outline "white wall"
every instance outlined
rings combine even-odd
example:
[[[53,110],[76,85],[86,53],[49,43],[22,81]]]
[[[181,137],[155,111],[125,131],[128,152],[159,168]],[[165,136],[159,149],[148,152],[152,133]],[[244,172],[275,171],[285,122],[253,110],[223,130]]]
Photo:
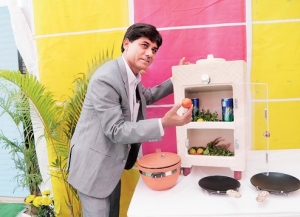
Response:
[[[6,0],[0,0],[0,7],[8,5],[6,3]]]
[[[18,70],[18,57],[17,48],[15,44],[14,38],[10,21],[10,17],[9,12],[7,7],[0,7],[0,69]],[[18,188],[14,193],[13,191],[17,184],[12,178],[17,175],[17,171],[14,167],[14,163],[11,159],[11,155],[9,154],[9,150],[4,149],[2,144],[0,144],[0,197],[26,197],[30,192],[26,189]],[[0,117],[0,130],[7,136],[12,140],[15,139],[20,140],[20,136],[15,126],[12,121],[8,115],[4,115]],[[4,1],[0,0],[0,4]],[[2,111],[0,107],[0,113]],[[1,91],[0,94],[1,97]]]

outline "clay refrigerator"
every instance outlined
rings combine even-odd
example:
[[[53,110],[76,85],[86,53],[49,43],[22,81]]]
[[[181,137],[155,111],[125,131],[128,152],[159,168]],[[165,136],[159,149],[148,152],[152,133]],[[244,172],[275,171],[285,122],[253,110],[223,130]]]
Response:
[[[172,68],[172,77],[173,81],[175,102],[181,102],[183,98],[198,98],[200,102],[200,109],[207,109],[218,114],[218,119],[222,120],[221,98],[233,98],[233,110],[234,120],[231,122],[218,121],[214,122],[207,121],[201,122],[194,121],[184,126],[176,127],[177,151],[182,160],[182,166],[184,175],[188,174],[192,166],[229,167],[233,172],[234,178],[241,179],[242,173],[245,169],[246,155],[246,144],[247,140],[246,135],[247,111],[247,94],[245,82],[246,76],[246,64],[244,60],[228,61],[208,55],[207,59],[199,60],[194,64],[174,66]],[[227,149],[234,153],[234,156],[222,156],[192,155],[187,152],[192,147],[205,147],[208,143],[217,138],[222,138],[222,143],[229,145]],[[178,111],[179,113],[183,112],[183,109]]]

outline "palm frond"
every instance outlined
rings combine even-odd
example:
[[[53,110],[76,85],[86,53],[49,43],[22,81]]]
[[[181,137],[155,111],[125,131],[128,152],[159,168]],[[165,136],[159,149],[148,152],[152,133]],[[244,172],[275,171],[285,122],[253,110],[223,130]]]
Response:
[[[24,75],[17,71],[0,70],[0,78],[4,79],[11,82],[19,87],[24,94],[32,103],[33,107],[37,114],[45,129],[45,134],[46,138],[51,138],[51,135],[54,131],[57,126],[60,122],[62,117],[62,109],[56,105],[57,101],[53,99],[53,94],[46,90],[45,86],[40,83],[35,76],[28,73]]]
[[[2,112],[0,114],[1,117],[4,114],[8,114],[12,119],[15,124],[15,125],[19,125],[19,124],[21,121],[22,114],[21,110],[19,113],[18,108],[18,103],[19,105],[22,101],[22,92],[17,88],[8,88],[8,84],[4,86],[1,82],[0,85],[1,92],[0,103],[0,108],[2,108]],[[25,109],[27,108],[22,108]]]

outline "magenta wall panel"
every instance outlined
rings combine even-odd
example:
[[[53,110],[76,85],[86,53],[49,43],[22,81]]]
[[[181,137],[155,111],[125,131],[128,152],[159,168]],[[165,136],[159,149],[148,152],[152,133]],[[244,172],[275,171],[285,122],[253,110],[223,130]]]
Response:
[[[181,57],[186,57],[186,60],[195,63],[198,59],[202,59],[206,58],[208,54],[213,54],[215,58],[223,58],[228,61],[235,60],[246,60],[246,37],[245,14],[245,0],[153,0],[149,1],[143,0],[134,0],[134,22],[143,22],[152,24],[158,28],[163,38],[163,43],[158,52],[156,58],[143,77],[142,82],[145,87],[151,87],[160,83],[172,76],[172,66],[177,65]],[[155,152],[155,148],[160,148],[164,151],[169,151],[174,152],[177,150],[176,143],[176,132],[175,128],[166,129],[166,133],[161,142],[149,143],[143,143],[143,150],[144,154]],[[155,117],[161,117],[171,108],[158,107],[160,108],[147,108],[148,118]],[[157,105],[174,104],[174,94],[171,95],[155,103]],[[218,24],[226,24],[225,26]]]
[[[213,54],[215,58],[223,58],[228,61],[233,60],[246,60],[246,35],[245,37],[246,31],[245,26],[230,26],[228,27],[221,27],[193,29],[167,30],[161,32],[163,39],[163,43],[158,52],[156,58],[151,66],[147,69],[147,73],[143,75],[142,83],[147,87],[149,87],[158,84],[172,76],[172,66],[177,65],[181,57],[186,57],[186,60],[194,63],[199,59],[206,58],[208,54]],[[168,104],[173,103],[174,96],[169,96],[155,104]]]
[[[143,155],[155,152],[156,149],[159,148],[164,152],[168,152],[177,153],[176,138],[176,128],[174,127],[170,127],[165,129],[165,135],[163,136],[161,141],[157,142],[146,142],[142,143]],[[147,108],[147,118],[159,118],[163,117],[166,112],[172,108],[169,107],[162,107],[158,108]]]
[[[134,0],[134,17],[135,21],[141,22],[150,23],[158,27],[172,27],[177,26],[200,25],[223,23],[245,22],[245,0],[153,0],[149,1],[143,0]]]

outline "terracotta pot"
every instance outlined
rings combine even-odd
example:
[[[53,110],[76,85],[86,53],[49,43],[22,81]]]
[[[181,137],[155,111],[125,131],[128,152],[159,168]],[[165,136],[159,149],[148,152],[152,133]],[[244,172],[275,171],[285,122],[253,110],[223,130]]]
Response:
[[[165,190],[173,187],[177,182],[180,173],[181,163],[181,159],[179,155],[173,153],[167,152],[162,152],[158,148],[155,153],[149,154],[142,157],[138,160],[138,166],[142,179],[146,185],[150,188],[154,190]]]

